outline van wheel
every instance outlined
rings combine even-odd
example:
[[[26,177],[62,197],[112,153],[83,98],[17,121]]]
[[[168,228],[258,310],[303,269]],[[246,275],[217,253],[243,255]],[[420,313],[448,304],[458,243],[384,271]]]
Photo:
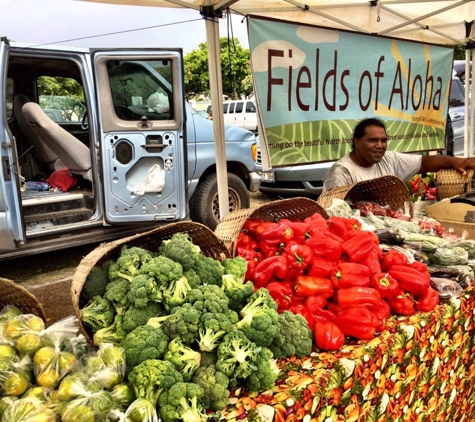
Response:
[[[216,174],[212,174],[206,178],[203,182],[198,185],[193,195],[194,199],[193,203],[191,207],[192,211],[191,217],[193,221],[200,223],[214,230],[219,222],[219,204],[217,178]],[[244,208],[249,208],[250,204],[250,200],[249,193],[246,186],[242,180],[234,174],[228,172],[228,186],[229,212]]]

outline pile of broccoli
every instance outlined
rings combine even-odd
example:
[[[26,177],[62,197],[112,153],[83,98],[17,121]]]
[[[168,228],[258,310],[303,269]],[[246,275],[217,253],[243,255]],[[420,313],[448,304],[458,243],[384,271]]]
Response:
[[[122,247],[118,258],[93,269],[86,280],[81,298],[88,301],[81,311],[82,322],[91,329],[95,345],[107,342],[123,346],[126,356],[126,372],[130,383],[138,397],[150,400],[155,404],[163,421],[197,421],[209,419],[210,410],[218,413],[228,405],[231,388],[243,388],[252,393],[259,393],[274,388],[279,372],[276,359],[294,356],[302,357],[310,354],[313,342],[312,333],[303,317],[289,312],[278,313],[276,303],[265,288],[255,290],[252,282],[245,280],[247,261],[242,257],[228,258],[221,261],[205,256],[187,233],[176,233],[168,240],[163,241],[157,251],[149,251],[139,247]]]

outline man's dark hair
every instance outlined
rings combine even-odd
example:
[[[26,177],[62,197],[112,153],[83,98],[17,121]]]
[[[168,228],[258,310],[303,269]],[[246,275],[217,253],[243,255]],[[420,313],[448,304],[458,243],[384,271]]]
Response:
[[[369,118],[361,121],[357,124],[354,130],[352,146],[353,150],[354,148],[354,139],[360,139],[365,135],[366,129],[369,126],[375,126],[383,128],[386,133],[386,128],[384,124],[381,120],[374,118]]]

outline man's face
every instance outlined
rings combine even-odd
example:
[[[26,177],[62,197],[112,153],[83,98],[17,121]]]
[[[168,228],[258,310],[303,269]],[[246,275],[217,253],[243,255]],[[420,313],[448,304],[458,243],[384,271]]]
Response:
[[[385,129],[377,126],[368,126],[365,131],[365,135],[360,139],[354,139],[354,157],[357,164],[363,167],[369,167],[376,163],[378,163],[383,157],[387,148],[387,135]]]

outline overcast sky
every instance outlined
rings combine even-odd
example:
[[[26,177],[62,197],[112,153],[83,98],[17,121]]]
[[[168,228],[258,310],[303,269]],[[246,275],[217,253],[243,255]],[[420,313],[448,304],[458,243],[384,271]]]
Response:
[[[189,9],[180,9],[110,5],[72,0],[0,0],[0,35],[5,36],[13,41],[35,45],[52,43],[63,45],[86,47],[182,47],[185,54],[197,48],[199,43],[206,41],[205,21],[197,11]],[[248,49],[247,26],[242,17],[232,15],[232,35],[240,40],[242,46]],[[220,19],[220,36],[228,36],[228,26],[226,19]]]

